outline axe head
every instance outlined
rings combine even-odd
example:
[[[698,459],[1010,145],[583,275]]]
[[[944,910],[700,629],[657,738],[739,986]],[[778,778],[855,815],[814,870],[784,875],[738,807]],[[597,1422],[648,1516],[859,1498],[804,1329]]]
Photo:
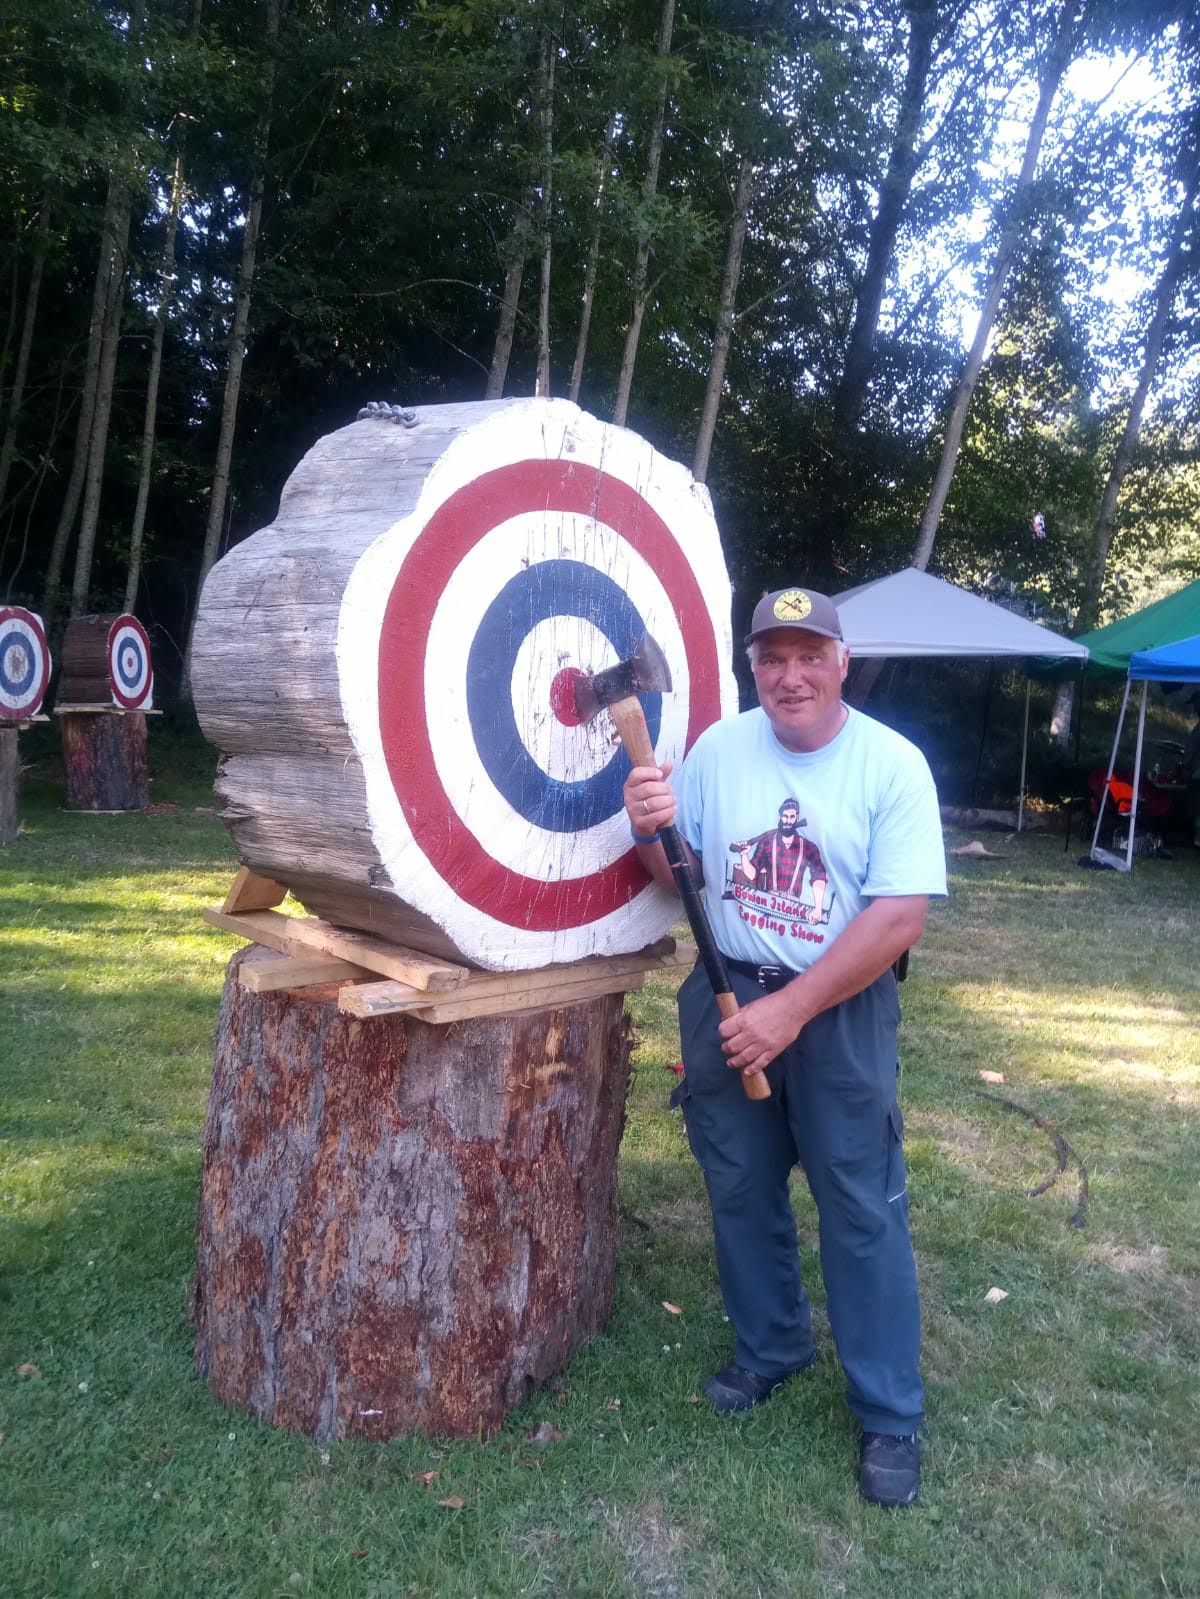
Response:
[[[589,721],[604,707],[642,692],[669,692],[673,686],[670,670],[661,648],[649,633],[645,633],[628,659],[592,676],[579,675],[574,682],[576,712],[581,722]]]

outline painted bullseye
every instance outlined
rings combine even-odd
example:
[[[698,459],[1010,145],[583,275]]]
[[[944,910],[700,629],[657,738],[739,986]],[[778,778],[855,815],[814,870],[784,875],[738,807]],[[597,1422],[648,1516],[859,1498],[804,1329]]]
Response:
[[[114,702],[127,710],[150,708],[153,682],[149,639],[142,625],[132,615],[126,614],[115,619],[109,630],[107,645],[110,683]]]
[[[37,714],[47,689],[50,672],[50,655],[41,621],[35,614],[17,606],[0,607],[0,720],[19,721]]]
[[[563,727],[577,727],[582,721],[576,706],[576,683],[587,675],[577,667],[564,667],[553,677],[550,689],[550,706],[557,720]]]

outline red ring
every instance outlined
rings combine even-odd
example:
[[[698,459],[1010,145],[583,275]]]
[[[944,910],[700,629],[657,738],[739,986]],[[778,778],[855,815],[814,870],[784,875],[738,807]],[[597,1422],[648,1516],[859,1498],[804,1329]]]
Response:
[[[528,460],[492,470],[466,484],[436,510],[410,548],[395,579],[385,609],[379,644],[379,721],[383,751],[392,784],[415,841],[438,872],[467,905],[515,927],[544,932],[589,924],[630,902],[649,880],[632,850],[590,876],[547,882],[511,870],[491,857],[454,811],[437,772],[424,714],[423,676],[427,640],[439,599],[463,558],[490,529],[517,515],[539,510],[583,514],[612,527],[649,562],[666,590],[681,626],[699,617],[709,624],[689,663],[691,691],[685,749],[720,715],[720,668],[716,638],[700,585],[665,522],[630,485],[593,467],[570,460]]]
[[[23,721],[36,714],[43,702],[48,685],[51,669],[51,661],[48,643],[41,619],[35,614],[20,606],[8,606],[0,608],[0,624],[9,619],[19,621],[29,627],[40,647],[41,661],[41,674],[37,689],[25,702],[26,708],[20,711],[7,707],[0,706],[0,719],[7,721]]]

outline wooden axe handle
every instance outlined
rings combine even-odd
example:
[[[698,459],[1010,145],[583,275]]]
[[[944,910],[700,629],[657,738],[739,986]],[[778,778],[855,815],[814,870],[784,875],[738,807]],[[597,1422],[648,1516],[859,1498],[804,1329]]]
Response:
[[[723,1019],[738,1013],[739,1006],[731,987],[723,955],[715,943],[699,892],[688,863],[684,844],[675,826],[670,824],[659,829],[666,857],[674,875],[694,939],[713,988],[718,1008]],[[631,764],[636,767],[658,767],[657,761],[640,702],[634,695],[611,703],[609,710]],[[771,1090],[765,1075],[761,1071],[750,1074],[739,1073],[747,1098],[758,1100],[771,1098]]]

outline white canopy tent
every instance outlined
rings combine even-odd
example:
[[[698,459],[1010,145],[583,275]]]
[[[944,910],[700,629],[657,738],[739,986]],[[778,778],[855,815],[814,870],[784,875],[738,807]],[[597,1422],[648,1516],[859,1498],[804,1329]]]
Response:
[[[973,657],[1044,658],[1087,661],[1087,647],[1017,615],[995,603],[912,567],[834,596],[845,639],[854,657]],[[1023,820],[1031,684],[1027,681],[1017,829],[1022,828]]]

